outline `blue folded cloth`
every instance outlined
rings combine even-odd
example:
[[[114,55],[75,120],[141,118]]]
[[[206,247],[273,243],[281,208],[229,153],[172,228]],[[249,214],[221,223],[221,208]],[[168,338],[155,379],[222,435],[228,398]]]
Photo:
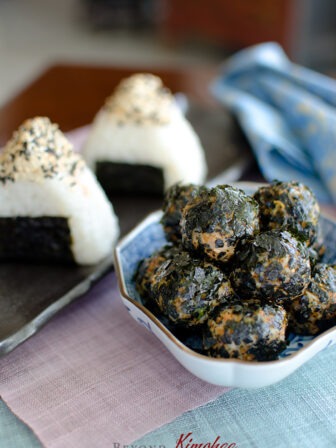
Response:
[[[223,65],[220,76],[212,83],[211,90],[215,97],[235,113],[252,147],[263,175],[268,180],[276,179],[285,181],[294,180],[302,182],[311,187],[320,201],[326,203],[336,203],[336,81],[326,76],[292,63],[277,43],[265,43],[241,51],[233,56]]]

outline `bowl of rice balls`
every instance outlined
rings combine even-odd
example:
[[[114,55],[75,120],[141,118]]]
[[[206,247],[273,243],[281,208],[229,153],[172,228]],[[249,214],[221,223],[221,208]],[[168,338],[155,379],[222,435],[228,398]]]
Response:
[[[293,372],[320,351],[336,342],[336,222],[321,213],[318,202],[310,189],[301,183],[275,181],[270,184],[238,183],[231,185],[219,185],[213,188],[191,184],[175,184],[166,191],[162,209],[151,214],[117,245],[115,259],[122,299],[131,316],[156,336],[182,365],[199,378],[216,385],[242,387],[262,387],[278,382]]]

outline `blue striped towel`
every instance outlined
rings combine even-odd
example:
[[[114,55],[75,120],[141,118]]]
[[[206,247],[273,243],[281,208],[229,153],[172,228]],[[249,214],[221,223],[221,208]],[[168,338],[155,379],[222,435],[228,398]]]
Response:
[[[310,186],[321,202],[336,204],[336,81],[326,76],[292,63],[277,43],[264,43],[241,51],[233,56],[223,65],[220,75],[211,85],[211,91],[218,100],[235,113],[252,147],[263,175],[268,180],[298,180]]]

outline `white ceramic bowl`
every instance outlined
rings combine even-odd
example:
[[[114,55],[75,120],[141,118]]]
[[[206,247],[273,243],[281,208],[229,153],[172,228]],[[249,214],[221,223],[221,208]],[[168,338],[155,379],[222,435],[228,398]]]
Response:
[[[290,343],[278,360],[262,362],[212,358],[198,353],[190,349],[180,341],[148,310],[142,305],[140,297],[135,288],[133,277],[140,260],[150,255],[165,244],[166,240],[160,222],[162,211],[157,211],[150,215],[118,243],[115,254],[115,263],[122,299],[124,304],[132,317],[156,336],[184,367],[198,377],[210,383],[222,386],[247,387],[262,387],[278,382],[289,375],[320,351],[336,343],[336,326],[316,337],[289,335]],[[321,219],[322,230],[327,249],[325,256],[326,263],[336,263],[336,222],[323,215]],[[260,184],[243,183],[235,185],[243,188],[247,193],[252,193]]]

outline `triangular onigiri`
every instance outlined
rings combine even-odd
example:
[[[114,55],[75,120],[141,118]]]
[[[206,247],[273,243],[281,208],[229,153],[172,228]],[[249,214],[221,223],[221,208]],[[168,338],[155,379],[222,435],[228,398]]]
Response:
[[[176,182],[203,184],[207,171],[204,153],[201,143],[196,133],[177,105],[175,98],[168,89],[164,87],[160,78],[151,74],[135,74],[121,81],[111,96],[107,99],[105,104],[95,117],[88,139],[83,148],[83,155],[90,167],[96,171],[98,177],[106,191],[127,188],[127,181],[132,185],[134,190],[146,191],[146,181],[150,182],[150,167],[156,168],[163,172],[161,190],[165,190]],[[106,169],[104,177],[100,172],[103,163],[108,164],[116,164],[118,168]],[[144,175],[139,174],[141,167],[145,167]],[[124,165],[131,167],[129,174]],[[153,188],[157,187],[157,183],[153,182]],[[139,179],[137,185],[134,179]],[[132,167],[137,169],[132,171]]]
[[[65,137],[56,124],[52,124],[48,118],[37,117],[25,121],[14,134],[0,155],[0,258],[5,259],[40,261],[55,261],[59,262],[74,261],[79,264],[94,264],[111,253],[119,233],[118,222],[112,207],[95,177],[80,155],[75,153],[71,144]]]

